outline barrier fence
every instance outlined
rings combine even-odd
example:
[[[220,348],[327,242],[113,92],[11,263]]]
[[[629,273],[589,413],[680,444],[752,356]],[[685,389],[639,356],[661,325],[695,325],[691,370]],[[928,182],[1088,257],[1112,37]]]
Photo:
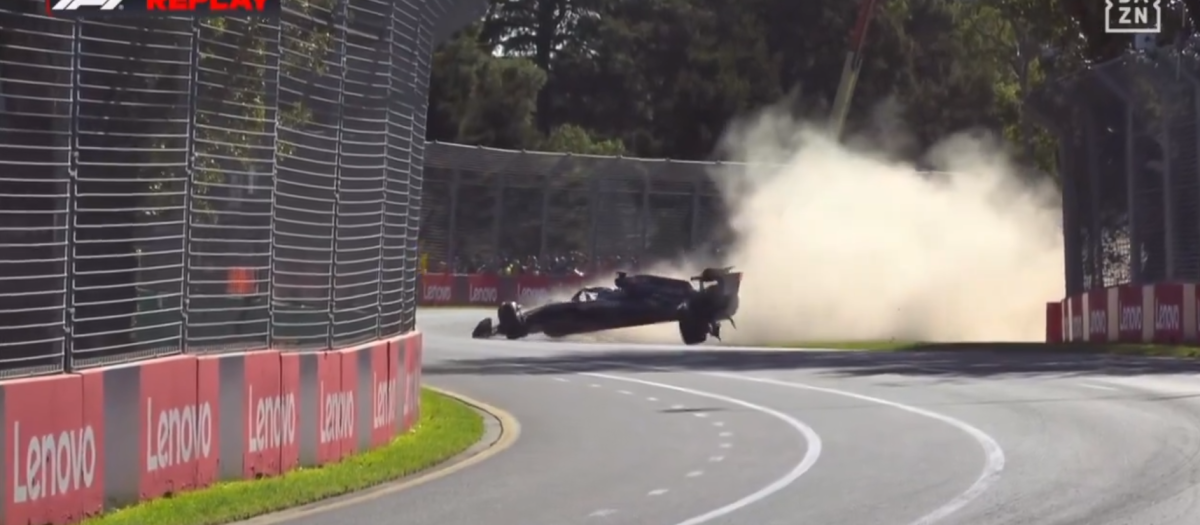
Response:
[[[431,142],[427,150],[420,237],[427,272],[497,271],[508,262],[539,265],[545,270],[558,272],[635,264],[640,260],[667,258],[703,248],[724,235],[725,212],[711,176],[715,170],[732,164],[517,151]]]
[[[1063,177],[1065,267],[1068,296],[1118,285],[1200,280],[1200,88],[1200,63],[1194,54],[1166,48],[1148,53],[1131,53],[1068,78],[1047,84],[1027,100],[1028,115],[1038,117],[1059,139],[1059,170]]]
[[[66,524],[115,508],[228,480],[276,475],[299,466],[321,466],[388,443],[419,419],[423,337],[414,329],[425,116],[432,46],[486,8],[486,2],[445,0],[288,0],[280,19],[172,18],[52,19],[41,0],[12,0],[0,6],[0,375],[0,435],[3,500],[0,523]]]
[[[479,13],[428,0],[317,0],[286,2],[281,18],[128,18],[69,20],[46,18],[43,0],[13,0],[0,7],[0,370],[9,375],[52,372],[165,355],[266,349],[323,350],[384,338],[413,330],[429,58],[436,40]]]

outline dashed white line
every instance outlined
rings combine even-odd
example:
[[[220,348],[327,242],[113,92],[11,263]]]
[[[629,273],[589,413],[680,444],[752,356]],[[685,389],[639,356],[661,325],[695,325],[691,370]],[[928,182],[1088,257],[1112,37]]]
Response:
[[[694,413],[693,415],[698,418],[707,418],[708,416],[708,414],[706,413],[700,412],[698,413]]]
[[[672,410],[681,410],[687,408],[683,405],[675,404],[677,405],[673,405],[669,408]]]
[[[725,426],[725,423],[721,421],[715,421],[714,423],[713,421],[713,426],[717,427],[721,427]]]
[[[624,395],[632,395],[632,392],[627,390],[619,390],[618,393]]]
[[[594,511],[587,516],[590,518],[606,517],[617,513],[617,509],[600,509],[595,511]]]
[[[720,449],[721,448],[726,449],[732,448],[732,444],[730,443],[723,443],[719,444]]]
[[[787,473],[759,489],[739,499],[707,512],[682,521],[673,525],[700,525],[735,512],[767,498],[793,484],[813,467],[820,457],[822,450],[822,442],[818,434],[809,426],[792,416],[777,410],[740,399],[715,393],[645,380],[637,378],[598,373],[585,372],[581,375],[654,387],[679,392],[743,407],[769,416],[786,424],[798,433],[805,446],[804,455]]]
[[[659,400],[655,397],[647,397],[646,400],[650,402],[655,402]]]
[[[602,385],[594,383],[589,385],[589,386],[593,388],[600,388]]]
[[[703,475],[704,473],[703,471],[699,470],[694,470],[696,471],[687,472],[686,477],[691,478],[699,477]]]
[[[731,437],[734,433],[726,431],[724,432],[719,433],[719,437],[728,438],[726,437]]]
[[[559,377],[555,377],[554,380],[558,382],[565,383],[569,382],[569,380],[565,378]]]
[[[718,455],[716,456],[712,456],[708,458],[709,462],[722,462],[725,458],[725,456]]]
[[[651,491],[646,495],[651,496],[659,496],[665,494],[670,491],[667,489],[656,489]]]

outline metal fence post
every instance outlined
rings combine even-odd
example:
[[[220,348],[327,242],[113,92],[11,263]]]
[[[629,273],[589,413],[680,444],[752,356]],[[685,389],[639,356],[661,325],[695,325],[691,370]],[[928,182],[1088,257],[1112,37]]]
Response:
[[[649,171],[638,170],[642,182],[640,224],[640,238],[637,255],[639,262],[645,255],[648,246],[650,223],[652,215],[650,211],[651,205],[650,195],[651,189],[651,177]],[[668,158],[664,163],[665,166],[670,166],[670,161]],[[618,158],[624,160],[622,156]]]
[[[271,187],[269,229],[267,246],[268,252],[268,263],[266,285],[267,325],[266,343],[268,350],[275,347],[276,310],[275,291],[275,283],[277,275],[277,241],[278,193],[279,167],[281,159],[281,152],[279,146],[279,138],[282,86],[284,62],[283,57],[283,44],[285,36],[284,23],[280,19],[277,36],[275,66],[274,118],[272,130],[273,138],[273,148],[271,168]]]
[[[1139,230],[1139,214],[1137,210],[1137,192],[1138,188],[1135,163],[1134,118],[1135,120],[1133,105],[1125,100],[1125,168],[1127,199],[1127,220],[1131,253],[1129,265],[1129,275],[1132,283],[1142,283],[1141,241]]]
[[[72,34],[71,83],[69,99],[69,136],[67,204],[64,234],[66,241],[64,256],[63,350],[62,361],[63,371],[67,373],[73,372],[74,334],[76,309],[75,304],[75,250],[77,245],[75,238],[78,207],[79,180],[80,92],[80,75],[82,35],[81,22],[77,19],[73,24]]]
[[[182,233],[183,231],[181,292],[180,299],[180,352],[187,352],[189,336],[189,317],[191,278],[192,228],[191,230],[196,151],[196,130],[198,87],[199,83],[200,27],[200,18],[192,19],[192,39],[189,60],[190,73],[188,95],[189,118],[187,124],[187,136],[185,150],[185,179],[183,183]]]
[[[1089,273],[1085,289],[1093,289],[1104,284],[1101,261],[1103,254],[1103,236],[1099,216],[1099,190],[1098,185],[1100,168],[1096,143],[1095,118],[1090,108],[1085,108],[1085,136],[1088,164],[1087,169],[1089,196],[1089,227],[1090,233],[1087,240],[1088,244],[1087,249],[1089,256]]]
[[[457,221],[459,202],[459,194],[461,182],[461,171],[457,169],[451,170],[451,180],[449,184],[449,204],[447,261],[446,262],[451,271],[457,271],[454,267],[454,262],[457,256]]]
[[[1162,178],[1163,219],[1165,240],[1164,246],[1166,255],[1165,268],[1165,280],[1173,280],[1176,275],[1176,264],[1177,242],[1174,223],[1174,207],[1172,191],[1171,133],[1168,115],[1164,112],[1160,117],[1159,122],[1163,147]]]
[[[500,255],[503,230],[504,212],[504,195],[506,183],[506,175],[503,171],[492,172],[494,179],[493,217],[492,232],[492,245],[497,251],[496,255]],[[523,155],[523,151],[516,154]],[[507,164],[513,164],[513,161]]]
[[[339,219],[341,208],[341,190],[344,134],[344,113],[347,58],[347,42],[348,10],[349,0],[340,0],[339,11],[335,18],[340,26],[338,31],[340,42],[338,54],[340,65],[338,88],[338,98],[336,118],[337,125],[334,170],[333,207],[330,250],[330,268],[328,298],[327,350],[331,350],[335,347],[336,337],[337,299],[336,292],[338,272],[338,260],[337,256],[339,235]]]

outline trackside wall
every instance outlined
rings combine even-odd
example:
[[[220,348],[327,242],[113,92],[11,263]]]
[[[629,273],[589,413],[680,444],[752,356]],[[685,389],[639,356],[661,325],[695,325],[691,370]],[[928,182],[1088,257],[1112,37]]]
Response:
[[[1052,341],[1059,337],[1064,341],[1102,343],[1109,342],[1175,344],[1200,344],[1200,335],[1197,328],[1200,324],[1200,290],[1195,283],[1154,283],[1142,285],[1125,285],[1093,290],[1064,299],[1058,308],[1048,308],[1048,317],[1055,315],[1053,311],[1057,310],[1058,319],[1047,319],[1047,327],[1058,327],[1061,333],[1048,333],[1047,338]]]
[[[67,524],[107,510],[185,490],[200,488],[215,482],[277,475],[300,466],[323,465],[389,443],[394,437],[411,429],[419,417],[422,351],[422,334],[413,333],[338,351],[303,353],[268,351],[212,355],[182,355],[81,372],[0,382],[0,418],[5,425],[0,444],[0,486],[5,496],[0,523],[11,525]]]

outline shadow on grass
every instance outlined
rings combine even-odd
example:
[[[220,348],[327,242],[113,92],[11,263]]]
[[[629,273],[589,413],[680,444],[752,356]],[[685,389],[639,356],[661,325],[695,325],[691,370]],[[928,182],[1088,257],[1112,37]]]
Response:
[[[574,351],[532,356],[500,356],[489,358],[455,360],[427,365],[424,374],[450,375],[557,374],[567,372],[644,372],[649,369],[663,371],[763,371],[808,370],[843,376],[900,375],[935,377],[984,377],[1008,375],[1142,375],[1200,373],[1200,359],[1190,358],[1200,354],[1199,349],[1171,346],[1010,343],[902,343],[872,351],[822,350],[723,350],[719,347],[704,347],[693,350],[638,349],[637,345],[621,350]]]

